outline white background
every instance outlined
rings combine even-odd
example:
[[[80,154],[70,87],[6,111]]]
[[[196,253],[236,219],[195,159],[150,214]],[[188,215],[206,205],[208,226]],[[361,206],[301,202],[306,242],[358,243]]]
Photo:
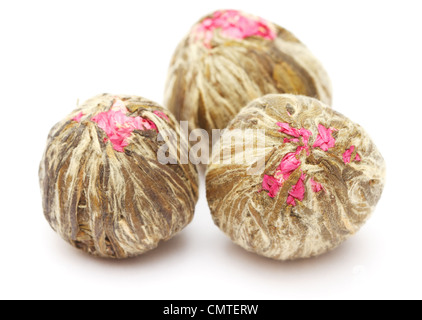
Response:
[[[343,1],[122,1],[4,1],[0,1],[0,91],[1,133],[0,182],[1,191],[0,234],[0,298],[141,299],[242,299],[351,298],[355,299],[396,298],[421,298],[422,273],[422,210],[420,204],[422,197],[421,152],[422,117],[421,11],[420,1],[354,1],[347,4]],[[372,219],[353,237],[336,250],[322,257],[292,262],[277,262],[248,253],[236,246],[213,225],[205,199],[203,186],[194,221],[178,236],[148,254],[126,261],[104,261],[81,253],[64,242],[51,229],[43,217],[37,172],[49,129],[72,110],[78,102],[102,92],[138,94],[161,103],[168,64],[176,45],[194,22],[207,13],[220,8],[233,8],[256,14],[285,27],[297,35],[324,64],[332,79],[336,109],[367,129],[385,157],[388,167],[388,182],[382,199]]]

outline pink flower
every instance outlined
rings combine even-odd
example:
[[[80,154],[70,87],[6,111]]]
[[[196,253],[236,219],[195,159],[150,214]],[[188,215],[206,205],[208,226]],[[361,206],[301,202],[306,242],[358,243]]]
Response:
[[[295,152],[289,153],[285,155],[273,176],[265,175],[263,183],[263,189],[268,190],[270,198],[274,198],[279,191],[295,170],[299,169],[302,163],[299,157],[303,156],[302,151],[306,151],[307,156],[310,156],[311,148],[309,145],[309,140],[313,133],[305,128],[298,129],[294,128],[288,123],[277,122],[277,126],[281,128],[278,131],[295,138],[283,138],[284,144],[291,143],[300,143],[300,136],[302,139],[302,144],[297,147]],[[312,148],[319,148],[326,152],[330,149],[335,147],[336,141],[332,133],[338,129],[332,128],[327,128],[319,123],[318,128],[319,133]],[[303,201],[306,189],[305,184],[306,174],[302,172],[302,175],[295,185],[290,190],[286,201],[288,205],[296,206],[298,201]],[[352,161],[355,150],[355,146],[351,146],[343,155],[343,161],[348,164]],[[313,192],[317,193],[325,190],[323,185],[311,178],[310,183]],[[360,155],[356,153],[353,161],[359,162],[361,159]]]
[[[284,123],[278,122],[277,124],[280,128],[279,132],[285,133],[286,134],[297,138],[302,137],[302,141],[305,146],[308,146],[310,136],[312,136],[312,132],[308,130],[303,128],[299,129],[293,128],[288,123]],[[285,138],[283,143],[288,143],[290,142],[295,143],[299,143],[299,139],[289,139]]]
[[[278,192],[281,187],[281,186],[278,180],[272,176],[264,175],[264,177],[262,185],[262,189],[268,191],[268,196],[271,196],[269,197],[274,198]]]
[[[308,145],[310,136],[312,136],[313,135],[311,131],[307,130],[308,129],[301,128],[299,132],[299,134],[302,138],[302,140],[305,146],[307,147]]]
[[[302,163],[298,158],[304,150],[309,157],[311,150],[309,146],[309,140],[312,135],[311,131],[304,128],[298,129],[294,128],[288,123],[277,122],[277,126],[281,128],[278,131],[295,138],[283,138],[284,144],[291,143],[300,143],[299,139],[301,136],[303,145],[299,145],[296,149],[296,152],[289,153],[285,155],[273,176],[265,175],[263,183],[263,189],[268,190],[270,197],[274,197],[283,185],[290,177],[295,170],[299,169]],[[318,128],[319,133],[312,148],[320,148],[323,152],[335,147],[336,141],[331,134],[338,129],[332,128],[327,128],[319,123]],[[296,206],[298,201],[303,201],[305,194],[305,180],[306,176],[303,172],[301,177],[289,192],[287,202],[289,205]],[[343,154],[343,161],[349,164],[355,149],[354,145]],[[322,185],[311,178],[310,182],[313,192],[317,193],[325,189]],[[359,154],[356,154],[354,161],[361,161]]]
[[[134,130],[157,130],[156,125],[150,120],[139,117],[129,117],[125,114],[128,112],[122,100],[117,99],[109,111],[100,113],[93,117],[92,117],[91,121],[95,122],[106,134],[108,138],[104,138],[104,142],[110,141],[112,144],[115,151],[124,152],[124,148],[129,144],[129,140]]]
[[[361,162],[361,158],[359,154],[357,152],[354,160],[356,162]]]
[[[133,118],[128,118],[127,123],[128,123],[136,130],[142,130],[140,131],[149,130],[157,130],[156,124],[151,121],[152,120],[145,119],[141,117],[137,117]]]
[[[286,123],[284,123],[278,122],[277,124],[280,128],[279,132],[281,132],[294,137],[299,138],[300,136],[300,130],[291,127],[290,124]]]
[[[294,206],[296,206],[296,202],[295,200],[303,201],[305,193],[305,187],[304,182],[305,178],[305,174],[302,174],[298,181],[292,188],[289,193],[289,195],[287,199],[287,204]]]
[[[323,190],[323,188],[322,184],[317,182],[312,178],[311,177],[310,181],[313,192],[317,193]]]
[[[81,112],[73,118],[71,119],[74,121],[78,122],[78,123],[80,122],[82,117],[84,116],[83,112]]]
[[[347,149],[343,155],[343,161],[346,165],[347,164],[351,162],[351,157],[355,149],[355,146],[352,146],[348,149]]]
[[[167,121],[168,122],[170,121],[168,117],[164,112],[158,111],[154,111],[154,114],[158,116],[158,117]]]
[[[296,151],[295,154],[296,155],[300,155],[300,153],[304,150],[306,151],[308,156],[310,155],[310,151],[308,146],[299,146]]]
[[[144,119],[144,127],[148,130],[153,130],[158,131],[157,127],[156,127],[155,123],[150,120],[146,119]]]
[[[288,180],[292,173],[300,167],[302,163],[297,157],[304,150],[306,150],[308,155],[311,153],[308,146],[309,138],[312,134],[310,131],[303,128],[301,129],[292,128],[289,123],[282,123],[280,122],[276,124],[280,127],[280,132],[296,138],[290,139],[284,137],[284,143],[300,143],[299,137],[302,137],[302,139],[304,146],[298,146],[295,152],[289,153],[284,156],[279,165],[274,176],[268,176],[264,177],[265,183],[263,185],[263,189],[269,191],[273,197],[277,194],[279,190],[283,185],[286,180]],[[268,182],[271,177],[271,183],[271,189],[268,185]]]
[[[347,149],[343,155],[343,160],[346,165],[352,161],[352,157],[353,153],[355,150],[355,146],[352,146],[348,149]],[[357,152],[355,156],[353,159],[354,162],[361,162],[361,158],[359,154]]]
[[[283,143],[287,144],[288,143],[299,143],[300,141],[299,139],[295,138],[292,139],[284,138]]]
[[[318,147],[322,149],[323,151],[327,151],[331,148],[335,147],[336,140],[332,137],[332,132],[337,130],[332,128],[329,129],[324,126],[320,124],[319,123],[318,128],[319,134],[316,139],[315,144],[314,142],[313,148],[317,148]]]
[[[214,34],[214,30],[219,29],[224,37],[240,40],[254,36],[258,36],[270,40],[274,40],[277,35],[274,29],[263,19],[242,14],[240,11],[232,10],[225,10],[223,11],[216,11],[211,18],[207,18],[195,27],[196,40],[200,39],[204,40],[204,44],[207,48],[211,48],[211,42]]]
[[[285,175],[289,175],[298,168],[300,167],[301,163],[301,161],[297,159],[295,153],[288,153],[282,160],[280,164],[277,169],[277,171],[280,171],[283,176]]]
[[[291,175],[296,169],[300,167],[301,161],[296,158],[295,153],[288,153],[282,160],[276,171],[275,175],[273,176],[264,175],[263,183],[261,189],[269,191],[268,195],[273,199],[277,194],[280,189],[284,184],[284,183]]]

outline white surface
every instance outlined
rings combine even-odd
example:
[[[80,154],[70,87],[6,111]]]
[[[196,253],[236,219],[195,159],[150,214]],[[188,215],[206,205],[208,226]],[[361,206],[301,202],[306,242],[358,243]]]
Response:
[[[0,298],[60,298],[199,299],[383,298],[421,298],[422,243],[421,174],[421,152],[420,139],[422,110],[421,87],[422,82],[421,5],[420,1],[355,1],[347,5],[342,1],[104,1],[0,1],[0,37],[1,147],[0,180],[2,205],[0,225]],[[315,259],[284,263],[273,261],[250,254],[235,246],[213,225],[204,196],[204,186],[194,221],[176,238],[144,256],[126,261],[104,261],[90,257],[69,246],[52,231],[43,216],[38,184],[37,171],[49,129],[75,107],[76,102],[102,92],[137,94],[161,102],[167,67],[175,46],[197,19],[213,10],[230,7],[262,16],[292,30],[324,64],[333,81],[336,109],[365,127],[385,156],[388,167],[388,183],[383,197],[373,217],[361,231],[334,252]]]

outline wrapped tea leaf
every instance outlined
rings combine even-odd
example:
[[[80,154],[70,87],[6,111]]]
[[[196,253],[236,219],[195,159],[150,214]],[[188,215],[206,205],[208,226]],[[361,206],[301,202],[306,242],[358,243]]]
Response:
[[[254,99],[270,93],[288,93],[305,95],[316,98],[328,104],[331,104],[331,85],[327,74],[320,63],[305,46],[290,32],[266,20],[236,10],[219,10],[201,19],[181,42],[175,53],[170,66],[166,89],[165,104],[175,115],[177,119],[189,121],[191,128],[204,128],[210,133],[212,129],[223,129],[246,104]]]
[[[196,168],[190,164],[182,164],[178,161],[163,165],[157,157],[159,149],[163,146],[175,156],[180,156],[179,146],[187,143],[172,115],[155,103],[140,97],[130,96],[115,96],[104,93],[89,100],[52,128],[49,135],[46,150],[40,166],[39,176],[45,216],[53,229],[64,239],[72,245],[86,252],[100,257],[115,258],[125,258],[139,255],[156,247],[160,241],[168,240],[190,223],[193,217],[198,191]],[[162,131],[170,131],[175,133],[177,139],[162,141],[156,137]]]
[[[364,129],[317,100],[308,97],[289,95],[268,95],[252,102],[237,115],[224,131],[220,142],[216,143],[206,177],[207,197],[214,221],[233,241],[247,250],[268,257],[281,260],[303,258],[320,255],[338,246],[349,237],[357,232],[370,216],[381,197],[385,180],[385,161]],[[262,172],[258,160],[252,157],[254,153],[262,156]],[[255,138],[249,139],[250,132],[255,132]],[[244,143],[253,140],[249,145]]]

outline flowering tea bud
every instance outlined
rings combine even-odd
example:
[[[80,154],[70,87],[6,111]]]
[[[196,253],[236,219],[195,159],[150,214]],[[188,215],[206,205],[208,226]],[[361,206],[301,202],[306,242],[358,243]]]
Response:
[[[357,232],[370,216],[381,196],[385,180],[385,164],[382,156],[365,131],[358,125],[314,99],[308,97],[287,95],[269,95],[252,102],[239,113],[223,133],[221,141],[215,145],[206,177],[207,197],[214,221],[233,241],[247,250],[274,259],[285,260],[317,256],[337,247],[347,238]],[[255,145],[255,153],[263,155],[262,174],[248,175],[248,170],[256,165],[251,148]],[[248,129],[259,129],[254,143],[242,145],[246,138],[234,139]],[[244,162],[232,163],[233,155],[219,150],[236,150],[236,157]]]
[[[177,48],[171,63],[166,87],[165,104],[175,115],[177,119],[189,121],[191,129],[202,128],[210,133],[212,129],[223,129],[244,106],[254,99],[270,93],[287,93],[298,94],[314,97],[328,104],[331,104],[331,85],[327,74],[319,62],[303,44],[290,32],[266,20],[236,10],[222,10],[214,13],[200,20]]]
[[[179,145],[186,145],[184,136],[180,135],[177,123],[168,112],[155,103],[140,97],[130,96],[115,96],[104,94],[92,98],[53,127],[49,135],[46,150],[40,166],[39,175],[43,201],[44,214],[53,229],[72,245],[96,256],[121,259],[138,255],[155,248],[161,240],[168,240],[190,223],[193,217],[198,191],[196,168],[190,164],[162,164],[157,158],[158,149],[164,145],[176,156],[180,155]],[[160,141],[157,137],[161,131],[172,131],[177,138],[170,141]]]

